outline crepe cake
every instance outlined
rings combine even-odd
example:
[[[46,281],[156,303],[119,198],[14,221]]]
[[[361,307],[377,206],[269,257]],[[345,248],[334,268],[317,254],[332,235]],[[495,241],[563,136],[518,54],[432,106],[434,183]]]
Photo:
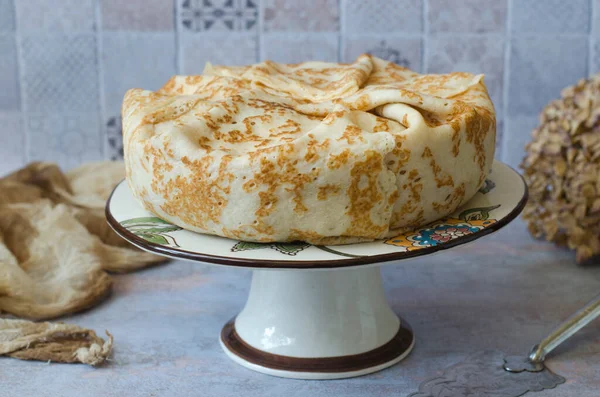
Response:
[[[282,64],[269,61],[247,66],[232,67],[207,65],[201,75],[175,76],[156,92],[133,88],[126,93],[122,107],[124,152],[128,184],[135,197],[146,210],[167,221],[192,231],[252,242],[304,241],[315,244],[341,244],[380,239],[422,226],[449,214],[471,198],[484,182],[493,162],[495,142],[495,112],[482,76],[468,73],[420,74],[390,62],[365,54],[348,64],[317,62]]]

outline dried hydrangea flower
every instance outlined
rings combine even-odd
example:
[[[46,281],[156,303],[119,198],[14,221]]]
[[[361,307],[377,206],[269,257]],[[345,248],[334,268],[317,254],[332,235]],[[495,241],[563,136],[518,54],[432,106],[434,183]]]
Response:
[[[536,237],[543,237],[560,245],[576,250],[576,261],[582,264],[600,253],[600,73],[587,80],[582,79],[576,85],[565,88],[561,93],[561,99],[550,102],[540,114],[540,124],[532,133],[533,139],[526,147],[527,153],[521,165],[530,191],[530,198],[522,215],[527,222],[530,232]]]

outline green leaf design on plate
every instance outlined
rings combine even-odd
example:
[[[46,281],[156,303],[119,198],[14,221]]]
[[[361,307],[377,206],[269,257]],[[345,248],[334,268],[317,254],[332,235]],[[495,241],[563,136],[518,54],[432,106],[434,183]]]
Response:
[[[480,193],[485,194],[489,193],[489,192],[495,188],[495,182],[489,179],[486,179],[484,183],[479,190]]]
[[[166,221],[160,218],[156,217],[137,217],[139,218],[134,218],[126,220],[122,222],[119,222],[124,226],[130,225],[145,224],[161,224],[173,226],[173,225]]]
[[[273,243],[272,248],[282,253],[287,255],[294,256],[311,245],[303,242],[295,242],[293,243]]]
[[[494,205],[496,206],[485,207],[473,208],[465,210],[459,214],[459,219],[464,221],[481,220],[487,220],[490,215],[489,213],[493,210],[498,208],[502,205]]]
[[[233,252],[237,252],[241,251],[254,250],[268,248],[270,247],[270,244],[261,243],[249,242],[245,242],[241,241],[237,243],[231,248],[232,253]]]
[[[151,243],[159,244],[164,245],[169,245],[169,241],[163,236],[159,234],[143,233],[136,233],[138,236]]]
[[[232,252],[235,252],[270,248],[274,249],[281,253],[288,255],[295,256],[299,252],[305,249],[311,245],[303,242],[281,243],[264,243],[246,242],[240,241],[234,245],[231,249]]]
[[[166,225],[163,227],[153,227],[137,226],[138,225],[129,227],[127,229],[135,233],[137,232],[144,233],[166,233],[181,230],[181,228],[177,226],[171,225]]]
[[[182,228],[157,217],[139,217],[126,220],[120,224],[137,236],[151,243],[179,247],[175,239],[167,233],[182,230]]]

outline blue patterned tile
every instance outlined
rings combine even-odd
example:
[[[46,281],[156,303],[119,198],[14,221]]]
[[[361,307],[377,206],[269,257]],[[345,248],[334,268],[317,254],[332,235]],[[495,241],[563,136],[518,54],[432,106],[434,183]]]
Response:
[[[100,131],[100,119],[97,113],[74,112],[62,114],[56,113],[37,113],[29,114],[26,124],[26,130],[29,138],[28,157],[30,161],[42,160],[55,162],[65,169],[72,168],[88,161],[97,161],[103,159],[103,146]]]
[[[182,30],[195,32],[210,31],[249,31],[257,29],[258,21],[258,0],[178,0],[178,10],[179,22]]]
[[[21,123],[21,114],[18,112],[4,112],[0,111],[0,140],[0,165],[0,177],[15,169],[19,168],[25,164],[24,136]]]
[[[263,28],[265,31],[324,32],[337,32],[339,28],[339,7],[338,0],[314,0],[309,2],[305,2],[294,0],[262,0],[263,10],[262,16],[263,18]]]
[[[257,42],[256,37],[245,34],[238,33],[220,34],[184,34],[179,37],[179,52],[181,69],[181,73],[186,74],[201,74],[207,61],[213,64],[230,65],[244,65],[257,62]]]
[[[20,39],[22,62],[21,62],[23,81],[22,81],[24,100],[28,112],[59,112],[98,111],[98,77],[96,61],[96,42],[94,34],[80,34],[78,35],[47,35],[25,36]]]
[[[5,35],[0,35],[0,60],[0,110],[16,110],[20,109],[21,99],[20,101],[19,78],[17,60],[17,56],[15,36],[10,33]]]
[[[296,63],[313,60],[332,62],[338,62],[338,50],[339,42],[337,34],[332,34],[322,33],[315,35],[300,33],[291,34],[279,33],[268,33],[263,36],[261,58],[284,63]]]
[[[0,0],[0,32],[13,32],[15,29],[15,24],[14,11],[13,0]]]
[[[347,0],[343,2],[344,12],[344,31],[352,34],[365,33],[413,32],[422,32],[423,28],[423,0],[398,0],[393,2],[386,0],[373,0],[369,1],[359,0]]]
[[[428,42],[427,61],[427,73],[445,73],[457,71],[468,72],[477,74],[481,73],[485,74],[485,83],[498,113],[502,110],[503,81],[504,65],[504,42],[500,37],[486,36],[478,36],[465,38],[446,35],[437,35],[431,37]]]
[[[508,90],[509,97],[508,112],[509,116],[522,115],[537,115],[546,103],[558,97],[562,88],[574,84],[581,78],[585,77],[587,73],[588,47],[588,37],[530,37],[528,38],[515,38],[511,41],[509,83]]]
[[[502,150],[502,161],[516,169],[518,169],[518,167],[525,155],[525,145],[531,141],[531,134],[533,129],[539,125],[539,118],[535,115],[530,115],[526,116],[520,116],[508,117],[505,121],[505,129]]]
[[[122,124],[122,120],[120,115],[115,115],[107,118],[104,127],[105,150],[106,158],[112,160],[123,160],[123,147]]]
[[[172,76],[176,74],[176,63],[175,38],[174,33],[137,33],[105,32],[102,36],[102,50],[101,61],[103,78],[104,108],[107,116],[119,115],[124,93],[131,88],[142,88],[152,90],[158,89]]]
[[[448,0],[429,0],[428,7],[428,24],[430,32],[505,32],[507,9],[507,0],[465,0],[455,1],[449,4]]]
[[[172,1],[162,0],[100,0],[100,9],[102,18],[102,29],[111,31],[172,31],[174,27],[174,5]]]
[[[511,26],[512,32],[558,33],[588,33],[590,30],[590,17],[591,13],[590,0],[513,0],[511,16],[512,16]]]
[[[402,35],[368,35],[364,36],[349,36],[343,38],[342,62],[352,62],[360,55],[364,53],[368,53],[409,68],[420,73],[422,69],[421,61],[422,53],[422,40],[419,38],[407,38]]]
[[[95,27],[94,0],[60,0],[59,4],[54,0],[15,0],[16,6],[16,13],[18,29],[22,32],[39,31],[65,31],[80,32],[93,31]]]

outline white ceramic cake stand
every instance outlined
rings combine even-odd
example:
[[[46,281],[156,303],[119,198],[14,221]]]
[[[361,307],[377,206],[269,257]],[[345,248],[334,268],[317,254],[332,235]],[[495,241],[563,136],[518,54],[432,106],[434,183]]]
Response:
[[[393,312],[385,299],[379,264],[426,255],[472,241],[495,231],[507,224],[521,212],[527,197],[526,185],[518,173],[502,163],[495,162],[489,178],[474,198],[450,216],[420,229],[391,238],[374,242],[339,246],[314,246],[302,243],[284,243],[262,244],[242,242],[187,231],[155,217],[143,209],[134,198],[124,181],[117,186],[107,204],[106,215],[109,223],[120,236],[141,249],[172,258],[253,269],[252,283],[247,303],[241,312],[223,327],[220,340],[224,351],[234,361],[248,368],[271,375],[303,379],[329,379],[359,376],[386,368],[402,360],[412,349],[415,339],[409,324]]]

